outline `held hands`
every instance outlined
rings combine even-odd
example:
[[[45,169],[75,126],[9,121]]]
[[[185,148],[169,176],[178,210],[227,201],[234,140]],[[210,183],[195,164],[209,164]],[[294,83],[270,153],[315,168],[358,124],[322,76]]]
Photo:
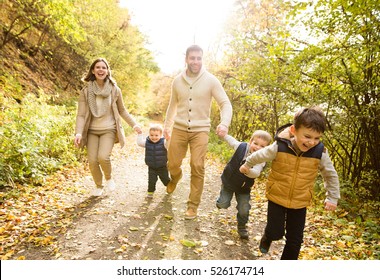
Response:
[[[325,203],[325,210],[329,211],[333,211],[336,210],[337,206],[337,205],[327,201]]]
[[[228,131],[228,127],[222,124],[219,124],[216,129],[216,132],[218,136],[222,138],[227,135]]]
[[[140,126],[139,125],[135,125],[133,128],[136,133],[138,134],[142,134],[142,130]]]
[[[166,141],[169,141],[171,137],[170,132],[170,130],[168,129],[164,129],[164,139],[165,137]]]
[[[249,171],[249,170],[248,166],[247,168],[244,164],[240,166],[239,171],[244,174],[246,175]]]

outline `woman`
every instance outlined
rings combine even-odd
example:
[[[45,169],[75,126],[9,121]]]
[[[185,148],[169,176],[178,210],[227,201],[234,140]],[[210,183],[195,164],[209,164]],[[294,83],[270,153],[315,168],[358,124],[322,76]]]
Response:
[[[90,170],[96,187],[93,193],[94,196],[101,196],[103,192],[103,172],[105,179],[106,187],[112,192],[115,188],[115,183],[111,175],[112,168],[110,158],[114,144],[119,142],[122,148],[125,143],[125,136],[121,121],[121,117],[134,129],[136,133],[142,133],[141,129],[125,108],[120,88],[117,86],[115,81],[111,76],[111,71],[108,62],[103,58],[97,58],[91,65],[87,74],[82,80],[88,83],[82,90],[79,98],[74,143],[76,147],[82,147],[87,146],[87,151]]]

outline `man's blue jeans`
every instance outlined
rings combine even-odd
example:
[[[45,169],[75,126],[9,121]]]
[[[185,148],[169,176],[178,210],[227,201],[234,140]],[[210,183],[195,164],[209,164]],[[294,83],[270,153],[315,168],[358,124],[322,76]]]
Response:
[[[238,193],[230,190],[226,188],[222,185],[219,198],[217,199],[216,204],[217,207],[222,209],[226,209],[231,205],[231,201],[234,194],[236,199],[237,203],[236,209],[238,210],[237,216],[238,226],[245,226],[249,219],[249,212],[251,208],[250,201],[250,193]]]

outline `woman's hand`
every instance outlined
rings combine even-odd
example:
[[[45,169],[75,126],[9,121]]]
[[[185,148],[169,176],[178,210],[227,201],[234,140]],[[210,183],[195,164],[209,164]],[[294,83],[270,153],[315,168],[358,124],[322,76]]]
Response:
[[[139,125],[135,125],[133,128],[134,130],[137,134],[141,134],[142,132],[142,130],[140,126]]]
[[[74,140],[74,145],[77,147],[79,147],[82,139],[82,135],[80,134],[76,134]]]

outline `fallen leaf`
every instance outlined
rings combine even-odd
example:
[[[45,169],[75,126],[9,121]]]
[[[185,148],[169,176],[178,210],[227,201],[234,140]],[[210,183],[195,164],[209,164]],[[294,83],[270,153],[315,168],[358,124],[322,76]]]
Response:
[[[179,241],[181,242],[180,243],[185,246],[188,247],[194,247],[196,246],[196,242],[189,240],[183,239]]]
[[[140,229],[136,227],[130,227],[129,230],[132,231],[137,231]]]

